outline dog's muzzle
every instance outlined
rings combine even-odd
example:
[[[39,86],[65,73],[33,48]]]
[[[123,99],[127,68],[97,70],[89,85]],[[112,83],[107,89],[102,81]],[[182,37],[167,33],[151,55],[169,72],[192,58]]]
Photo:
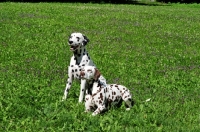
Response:
[[[85,74],[82,70],[80,73],[80,78],[83,79],[84,79]]]
[[[70,50],[73,51],[75,51],[79,46],[80,45],[76,46],[70,46]]]
[[[73,45],[73,41],[68,41],[69,47],[70,45],[70,50],[73,51],[74,51],[80,46],[78,45]]]

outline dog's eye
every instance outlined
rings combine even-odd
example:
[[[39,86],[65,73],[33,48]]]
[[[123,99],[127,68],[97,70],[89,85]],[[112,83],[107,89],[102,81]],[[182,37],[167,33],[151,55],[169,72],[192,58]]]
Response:
[[[77,39],[78,42],[80,39],[80,37],[76,37]]]

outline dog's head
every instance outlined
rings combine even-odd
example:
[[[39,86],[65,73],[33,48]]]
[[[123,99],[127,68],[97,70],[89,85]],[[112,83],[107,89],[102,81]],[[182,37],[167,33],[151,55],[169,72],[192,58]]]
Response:
[[[84,46],[89,42],[89,39],[84,35],[80,33],[73,33],[69,36],[68,43],[70,47],[70,50],[73,51],[77,50],[79,47]]]
[[[93,66],[86,66],[81,70],[80,75],[82,79],[90,80],[94,79],[96,82],[98,80],[101,74],[97,68]]]

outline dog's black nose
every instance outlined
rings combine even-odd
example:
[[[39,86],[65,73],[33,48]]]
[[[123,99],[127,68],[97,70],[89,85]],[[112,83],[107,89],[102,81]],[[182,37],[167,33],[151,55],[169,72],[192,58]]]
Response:
[[[74,41],[69,41],[69,44],[72,44],[73,42]]]

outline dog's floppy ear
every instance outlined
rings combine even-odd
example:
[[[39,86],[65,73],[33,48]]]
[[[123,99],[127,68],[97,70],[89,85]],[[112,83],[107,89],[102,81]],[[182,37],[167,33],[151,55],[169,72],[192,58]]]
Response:
[[[89,41],[89,39],[84,35],[83,34],[84,39],[83,43],[84,47]]]
[[[95,71],[94,80],[97,81],[101,74],[97,68],[95,68]]]

